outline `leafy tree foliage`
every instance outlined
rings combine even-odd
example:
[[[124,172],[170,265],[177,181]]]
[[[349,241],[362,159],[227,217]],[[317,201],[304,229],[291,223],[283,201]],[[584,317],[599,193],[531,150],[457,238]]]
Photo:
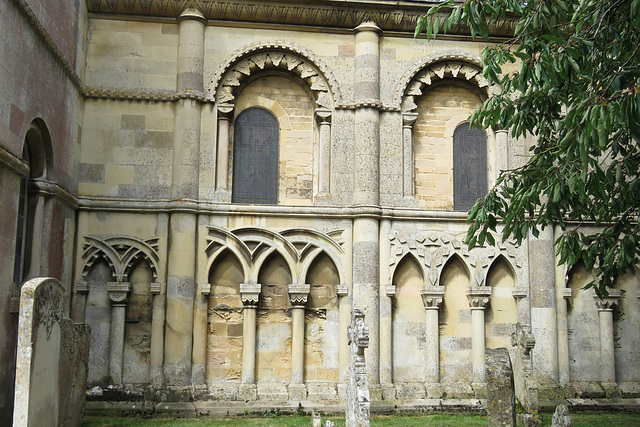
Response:
[[[501,85],[502,91],[489,97],[470,118],[472,125],[484,128],[509,129],[514,139],[533,135],[537,140],[527,163],[520,168],[502,171],[495,185],[484,199],[479,199],[469,212],[470,226],[466,240],[470,247],[495,242],[491,232],[502,232],[502,239],[514,238],[520,243],[530,232],[536,237],[540,229],[557,224],[564,231],[554,243],[562,262],[571,265],[582,259],[587,269],[595,269],[596,279],[592,284],[599,295],[607,295],[607,289],[613,286],[615,278],[636,263],[640,247],[638,220],[640,205],[640,0],[496,0],[492,1],[470,0],[464,2],[448,0],[433,8],[417,22],[416,37],[423,32],[430,37],[462,28],[490,42],[491,25],[504,18],[516,20],[513,37],[508,41],[490,45],[482,52],[483,74],[491,84]],[[503,66],[518,62],[520,68],[515,72],[503,72]]]

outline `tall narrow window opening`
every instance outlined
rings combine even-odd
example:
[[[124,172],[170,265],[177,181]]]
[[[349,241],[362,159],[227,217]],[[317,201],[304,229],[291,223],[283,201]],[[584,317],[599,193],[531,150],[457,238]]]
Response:
[[[234,132],[233,183],[232,194],[232,203],[277,204],[278,200],[279,125],[275,116],[267,110],[262,108],[249,108],[241,113],[236,120]]]
[[[484,197],[487,192],[487,138],[484,131],[476,128],[469,130],[469,123],[467,122],[458,126],[455,130],[453,136],[453,164],[454,186],[454,210],[465,211],[471,208],[478,198]]]

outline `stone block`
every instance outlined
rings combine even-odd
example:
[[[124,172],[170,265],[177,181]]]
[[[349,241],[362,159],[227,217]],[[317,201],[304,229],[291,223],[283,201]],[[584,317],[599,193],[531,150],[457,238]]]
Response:
[[[508,351],[504,348],[497,349],[486,349],[485,367],[486,373],[487,400],[488,422],[490,426],[510,426],[514,427],[516,425],[515,394],[513,374],[511,363]]]

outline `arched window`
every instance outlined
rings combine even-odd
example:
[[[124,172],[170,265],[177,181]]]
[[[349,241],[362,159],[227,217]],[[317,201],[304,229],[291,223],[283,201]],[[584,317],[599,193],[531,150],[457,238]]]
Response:
[[[235,121],[234,140],[233,176],[232,203],[271,204],[277,204],[278,200],[279,132],[279,125],[275,116],[268,110],[261,108],[249,108],[241,113]]]
[[[478,198],[484,197],[488,191],[487,184],[487,138],[484,131],[477,128],[469,129],[469,123],[467,122],[459,125],[455,130],[453,136],[454,210],[465,211],[471,208]]]

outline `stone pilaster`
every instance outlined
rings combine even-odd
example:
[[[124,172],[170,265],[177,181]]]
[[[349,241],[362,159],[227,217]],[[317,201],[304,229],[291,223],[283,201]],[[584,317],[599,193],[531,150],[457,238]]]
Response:
[[[426,340],[425,363],[425,376],[427,391],[429,394],[428,398],[438,398],[442,396],[436,396],[441,388],[438,386],[440,381],[439,372],[439,308],[443,300],[445,290],[444,286],[428,286],[421,289],[421,295],[425,309],[425,336]]]
[[[604,298],[594,297],[596,305],[598,309],[600,332],[600,379],[605,390],[617,387],[615,372],[614,335],[613,310],[614,306],[619,303],[622,297],[622,293],[620,290],[610,289],[608,297]]]
[[[261,284],[240,284],[240,290],[243,307],[243,336],[242,367],[240,393],[240,398],[244,400],[257,400],[257,391],[255,383],[256,343],[256,312],[259,301],[259,297],[261,290]]]
[[[321,195],[325,195],[330,193],[331,162],[331,111],[327,109],[316,109],[316,118],[318,123],[319,133],[319,163],[318,186],[318,193]]]
[[[306,284],[293,284],[289,286],[289,295],[291,304],[292,326],[292,339],[291,346],[292,350],[291,363],[291,382],[289,386],[289,400],[305,400],[306,396],[306,389],[304,385],[304,350],[305,308],[310,290],[310,285]]]
[[[486,345],[485,336],[485,307],[489,302],[489,298],[491,294],[491,287],[472,287],[467,290],[467,294],[471,310],[472,332],[472,349],[473,371],[473,383],[481,386],[485,380],[485,349]]]
[[[112,382],[117,385],[122,384],[125,326],[125,317],[128,294],[131,288],[131,283],[127,282],[108,282],[107,289],[112,309],[110,330],[109,355],[109,372]]]
[[[403,125],[403,193],[406,198],[414,194],[414,171],[415,171],[413,159],[413,127],[418,115],[417,113],[406,113],[402,115]]]

